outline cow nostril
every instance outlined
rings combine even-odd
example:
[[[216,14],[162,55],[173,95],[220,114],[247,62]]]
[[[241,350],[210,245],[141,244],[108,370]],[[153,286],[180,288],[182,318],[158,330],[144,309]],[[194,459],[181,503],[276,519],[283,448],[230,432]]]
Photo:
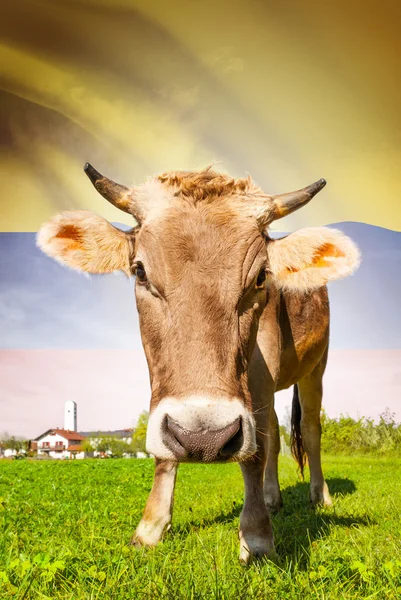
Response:
[[[228,458],[232,456],[241,449],[244,440],[243,437],[242,423],[242,419],[240,419],[238,429],[232,436],[224,445],[220,450],[219,455],[223,458]]]
[[[186,448],[187,436],[191,433],[183,428],[177,423],[168,415],[166,417],[166,426],[168,431],[170,435],[177,443],[181,445],[181,447]]]
[[[242,424],[241,417],[238,417],[235,421],[221,429],[207,429],[189,430],[184,428],[175,421],[167,414],[163,426],[163,441],[179,461],[189,461],[212,462],[218,460],[226,460],[232,457],[233,454],[239,451],[243,443]]]
[[[185,442],[182,438],[179,433],[179,428],[175,422],[166,414],[163,424],[162,428],[164,440],[166,444],[173,453],[178,460],[184,460],[187,455],[187,450],[185,446]]]

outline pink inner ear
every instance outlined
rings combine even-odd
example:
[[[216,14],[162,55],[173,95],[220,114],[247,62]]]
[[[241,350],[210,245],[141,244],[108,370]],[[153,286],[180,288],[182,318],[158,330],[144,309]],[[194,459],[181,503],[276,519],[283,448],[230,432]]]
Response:
[[[312,265],[318,267],[326,267],[331,265],[331,262],[327,260],[328,257],[332,258],[341,257],[345,257],[345,253],[342,251],[335,245],[331,243],[325,243],[317,249],[313,257],[312,261]]]

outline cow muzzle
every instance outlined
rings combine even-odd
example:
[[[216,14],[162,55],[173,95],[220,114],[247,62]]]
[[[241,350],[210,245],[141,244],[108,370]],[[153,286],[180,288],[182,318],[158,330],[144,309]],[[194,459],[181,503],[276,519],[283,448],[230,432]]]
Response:
[[[178,460],[184,461],[211,462],[229,460],[241,448],[243,441],[241,418],[237,418],[234,422],[223,428],[216,430],[201,429],[197,431],[188,431],[175,422],[167,415],[163,428],[162,434],[162,438],[165,444],[174,454]]]
[[[253,415],[247,410],[239,399],[213,399],[205,397],[191,397],[183,400],[168,398],[164,399],[151,414],[148,425],[147,440],[147,451],[161,459],[172,459],[181,462],[223,462],[244,460],[256,452],[255,429]]]

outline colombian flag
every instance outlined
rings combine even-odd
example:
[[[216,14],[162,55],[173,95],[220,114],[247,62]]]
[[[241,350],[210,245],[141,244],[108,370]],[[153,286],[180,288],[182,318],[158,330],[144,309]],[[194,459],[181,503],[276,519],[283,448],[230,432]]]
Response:
[[[332,313],[331,352],[325,382],[325,407],[331,417],[343,412],[376,416],[388,406],[401,418],[397,401],[401,394],[401,328],[399,307],[401,295],[401,165],[400,2],[385,0],[379,5],[361,0],[321,4],[318,0],[276,2],[255,0],[156,1],[132,0],[14,0],[1,6],[0,31],[0,171],[0,431],[31,437],[50,427],[61,426],[64,400],[78,401],[79,429],[113,429],[131,426],[150,399],[148,375],[140,338],[132,281],[121,275],[84,277],[63,268],[39,252],[35,245],[35,233],[43,222],[59,210],[89,209],[124,227],[134,223],[96,194],[81,169],[88,160],[100,171],[123,184],[140,183],[157,172],[202,168],[211,163],[237,177],[249,174],[267,192],[278,193],[300,188],[323,176],[329,184],[308,206],[275,224],[275,234],[313,225],[335,225],[361,246],[363,264],[353,277],[330,285]],[[288,398],[283,392],[276,408],[281,415]]]

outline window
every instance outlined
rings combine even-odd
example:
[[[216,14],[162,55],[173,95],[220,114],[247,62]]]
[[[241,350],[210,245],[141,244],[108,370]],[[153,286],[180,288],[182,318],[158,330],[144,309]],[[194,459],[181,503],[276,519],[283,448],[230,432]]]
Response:
[[[56,441],[55,444],[55,446],[60,448],[61,447],[63,446],[63,442],[61,441]]]
[[[47,448],[50,447],[50,442],[42,442],[42,446],[43,448]]]

